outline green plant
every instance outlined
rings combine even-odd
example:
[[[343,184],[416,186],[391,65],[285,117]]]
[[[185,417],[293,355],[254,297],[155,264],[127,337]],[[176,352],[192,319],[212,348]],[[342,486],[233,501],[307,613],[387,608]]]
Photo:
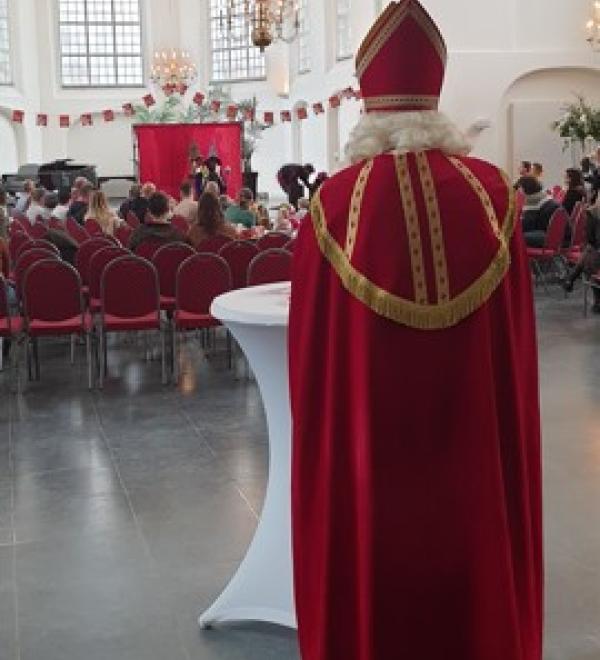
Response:
[[[563,114],[560,119],[552,123],[552,129],[559,133],[561,137],[578,141],[583,145],[585,141],[588,137],[592,137],[595,141],[600,141],[600,109],[595,108],[585,101],[584,97],[580,95],[576,95],[577,102],[566,105],[563,109]]]
[[[181,97],[173,95],[166,98],[162,103],[155,106],[147,107],[146,105],[140,104],[134,106],[134,115],[136,123],[174,123],[179,121],[180,115],[178,108],[182,102]]]

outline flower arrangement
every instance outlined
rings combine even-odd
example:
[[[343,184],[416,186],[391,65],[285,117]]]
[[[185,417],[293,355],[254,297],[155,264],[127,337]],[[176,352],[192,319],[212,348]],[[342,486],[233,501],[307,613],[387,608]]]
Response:
[[[563,138],[567,138],[577,141],[583,146],[586,140],[590,138],[596,141],[600,141],[600,109],[595,108],[585,101],[584,96],[576,95],[576,102],[564,106],[562,118],[552,123],[552,129],[557,132]]]

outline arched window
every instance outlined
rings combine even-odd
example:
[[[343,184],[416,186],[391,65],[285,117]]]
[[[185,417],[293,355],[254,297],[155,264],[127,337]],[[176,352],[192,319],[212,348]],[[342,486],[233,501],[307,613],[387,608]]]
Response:
[[[336,60],[346,59],[353,56],[351,21],[351,0],[335,0],[336,18]]]
[[[59,15],[60,49],[62,84],[66,87],[113,87],[142,86],[144,82],[140,6],[139,0],[59,0]]]
[[[256,47],[252,45],[251,34],[252,29],[246,15],[247,0],[210,0],[211,52],[211,78],[213,82],[236,81],[252,79],[264,79],[266,75],[265,55]]]
[[[8,6],[8,0],[0,0],[0,85],[10,85],[12,82],[12,71],[10,57],[10,44]]]
[[[310,23],[308,7],[308,0],[299,0],[298,7],[298,73],[305,73],[311,70],[311,59],[309,39]]]

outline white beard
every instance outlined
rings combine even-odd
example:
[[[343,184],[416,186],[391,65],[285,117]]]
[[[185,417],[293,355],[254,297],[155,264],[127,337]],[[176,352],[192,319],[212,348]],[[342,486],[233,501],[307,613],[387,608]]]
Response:
[[[348,165],[388,152],[403,153],[423,150],[438,149],[449,155],[467,155],[472,150],[472,145],[465,135],[444,115],[437,111],[420,111],[418,112],[383,112],[365,113],[352,131],[348,143],[345,148],[345,156]]]

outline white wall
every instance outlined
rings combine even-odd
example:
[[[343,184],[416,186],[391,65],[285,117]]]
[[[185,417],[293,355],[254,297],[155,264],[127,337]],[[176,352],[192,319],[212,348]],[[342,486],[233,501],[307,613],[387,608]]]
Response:
[[[522,152],[511,142],[517,133],[509,131],[509,112],[515,103],[537,101],[559,105],[568,94],[568,78],[557,87],[553,81],[554,74],[541,78],[535,90],[536,99],[513,85],[532,71],[550,70],[596,69],[600,61],[585,42],[585,27],[590,5],[588,0],[503,0],[422,0],[447,38],[450,56],[441,107],[464,129],[478,118],[488,118],[493,126],[478,141],[475,152],[512,170],[513,157]],[[75,117],[84,112],[98,113],[108,107],[118,109],[123,102],[141,99],[146,89],[88,90],[62,90],[58,76],[55,0],[11,0],[15,86],[0,88],[0,108],[18,107],[26,111],[26,124],[11,137],[5,123],[0,136],[8,147],[0,149],[0,170],[15,164],[11,139],[15,139],[19,162],[45,161],[66,156],[98,164],[101,175],[131,174],[131,141],[129,121],[123,119],[108,125],[99,120],[91,130],[76,126],[68,130],[57,128],[55,116],[65,112]],[[312,71],[298,76],[295,70],[295,46],[274,45],[268,49],[267,81],[231,85],[235,100],[256,96],[259,102],[259,115],[266,110],[292,109],[298,101],[326,101],[332,93],[356,83],[353,60],[335,61],[333,0],[309,0]],[[146,60],[149,64],[154,49],[171,45],[189,50],[198,64],[199,78],[195,87],[206,90],[209,80],[208,23],[207,0],[142,0],[144,7]],[[329,110],[326,115],[315,117],[312,113],[302,126],[301,157],[319,169],[336,169],[351,127],[359,117],[360,104],[349,100],[338,112]],[[279,166],[293,157],[292,125],[280,125],[266,131],[252,162],[261,173],[260,189],[275,193],[279,190],[274,176]],[[354,0],[351,26],[356,49],[376,15],[377,0]],[[599,87],[583,74],[577,78],[577,90],[592,98]],[[41,130],[32,125],[37,111],[48,112],[54,119],[54,126]]]

